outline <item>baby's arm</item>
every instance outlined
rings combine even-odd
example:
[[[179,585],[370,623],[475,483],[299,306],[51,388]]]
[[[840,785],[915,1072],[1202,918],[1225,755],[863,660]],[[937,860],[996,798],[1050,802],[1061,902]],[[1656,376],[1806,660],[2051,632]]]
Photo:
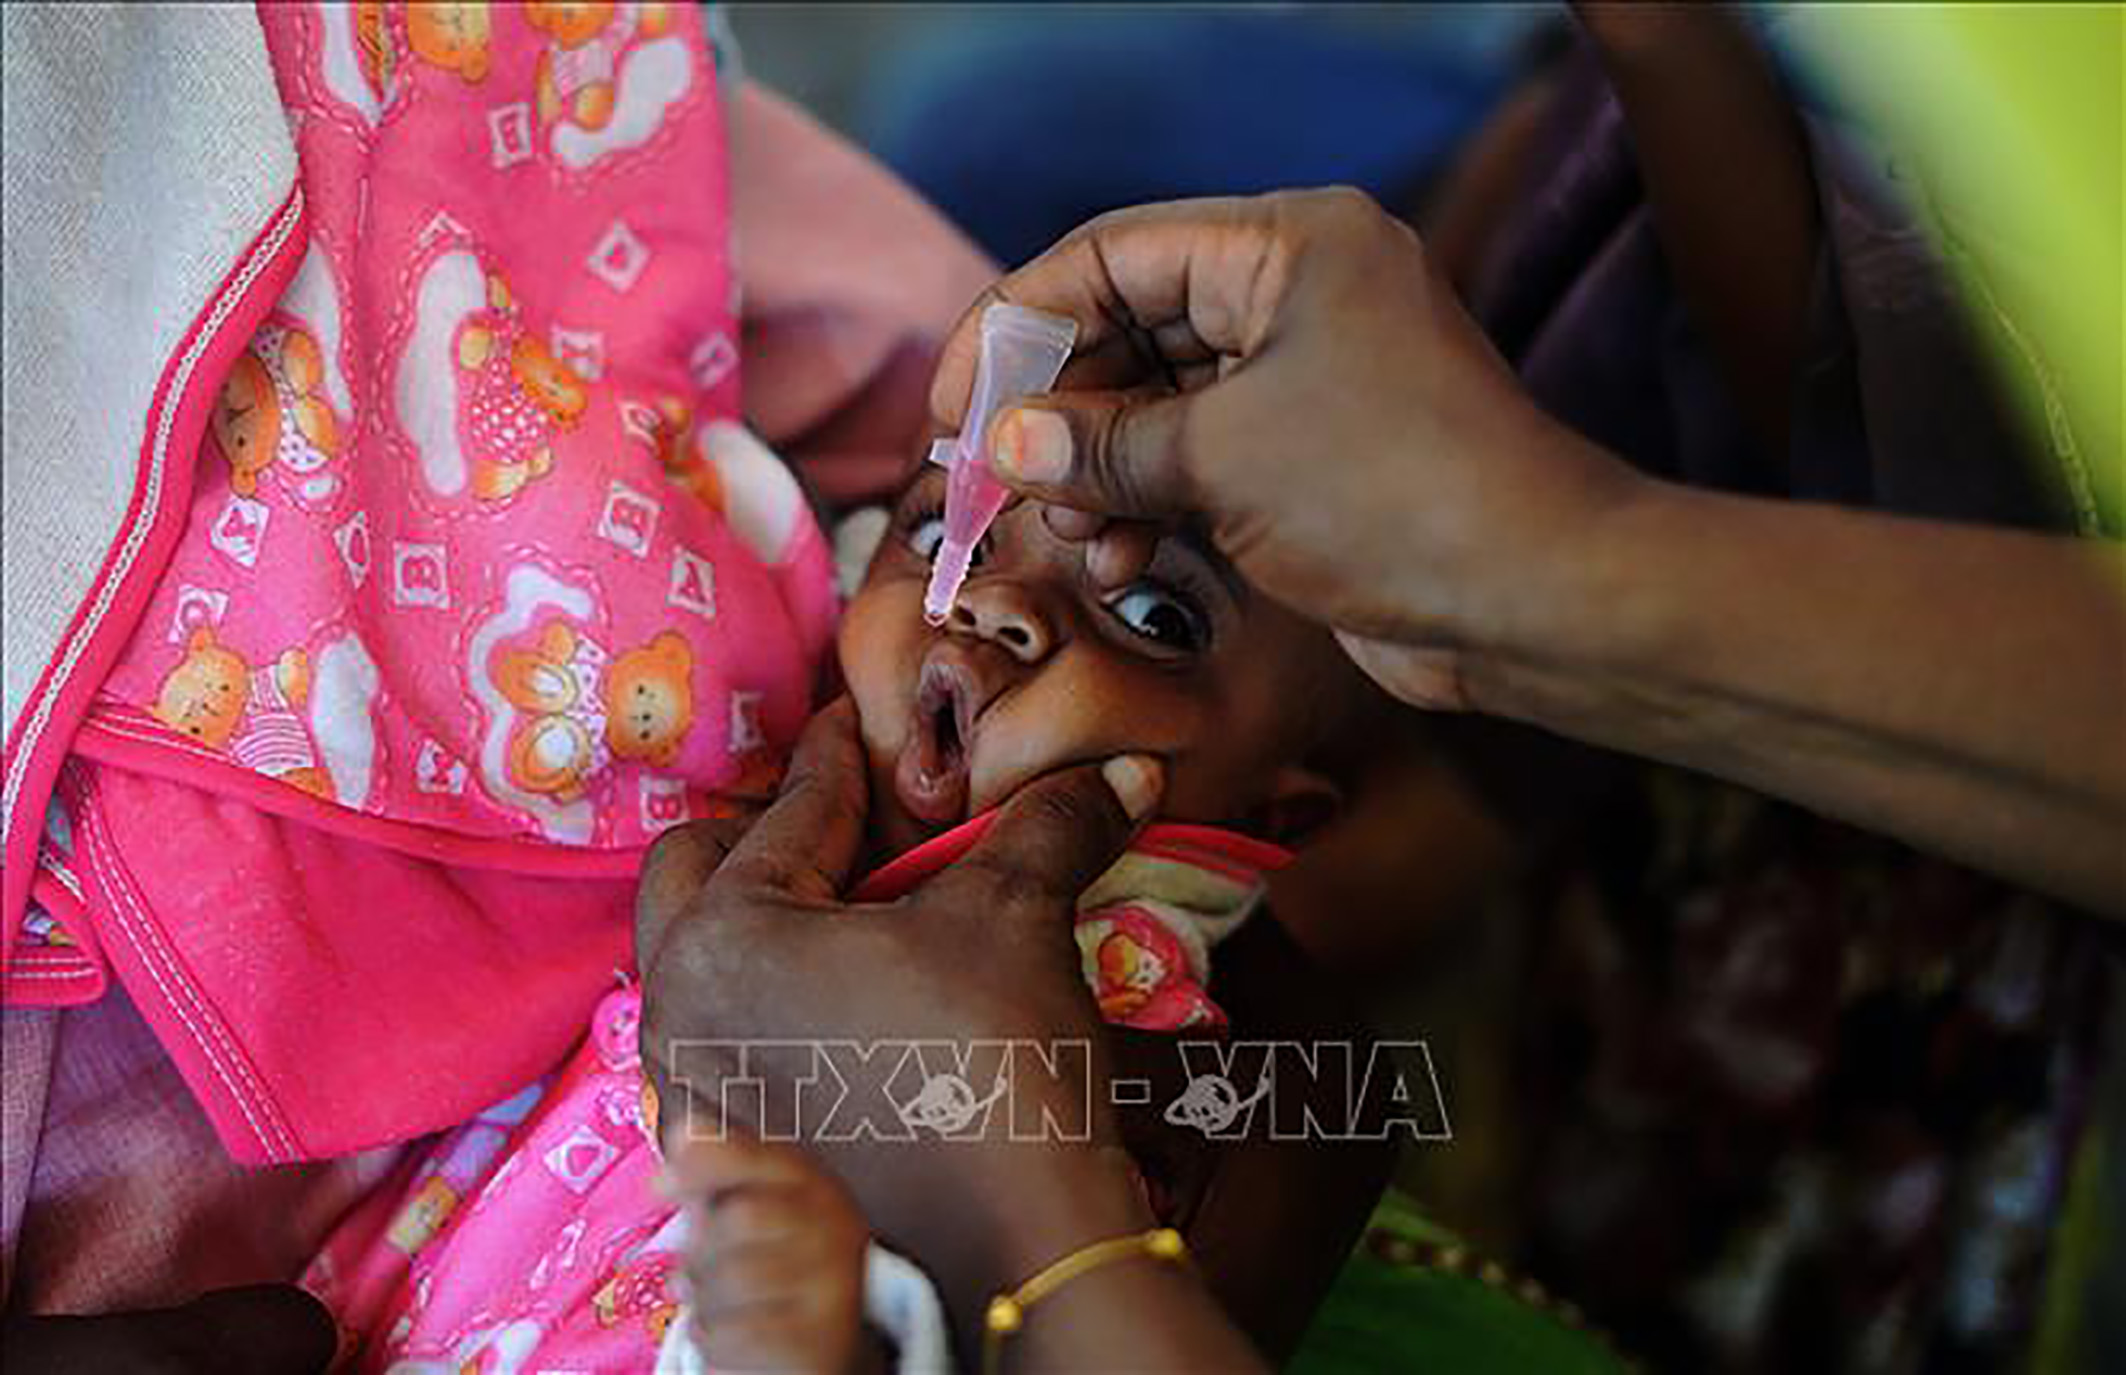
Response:
[[[864,1286],[870,1234],[864,1218],[840,1181],[799,1148],[734,1137],[688,1143],[673,1157],[673,1189],[692,1211],[685,1269],[689,1320],[686,1336],[701,1361],[689,1369],[789,1371],[820,1375],[883,1371],[889,1368],[883,1341],[864,1321]]]
[[[1735,15],[1715,4],[1600,3],[1576,0],[1575,11],[1597,49],[1620,102],[1661,241],[1679,285],[1763,442],[1777,452],[1785,448],[1819,235],[1813,176],[1799,119],[1750,33]]]

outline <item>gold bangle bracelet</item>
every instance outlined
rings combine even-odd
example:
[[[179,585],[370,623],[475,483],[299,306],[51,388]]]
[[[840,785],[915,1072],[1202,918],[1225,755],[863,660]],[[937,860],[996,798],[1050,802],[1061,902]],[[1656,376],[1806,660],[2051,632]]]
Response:
[[[1091,1243],[1056,1260],[1009,1293],[998,1293],[990,1302],[985,1314],[983,1349],[983,1375],[999,1375],[1005,1339],[1023,1328],[1026,1313],[1034,1304],[1080,1276],[1114,1262],[1139,1256],[1171,1264],[1185,1263],[1189,1255],[1182,1235],[1173,1228],[1162,1227],[1135,1234]]]

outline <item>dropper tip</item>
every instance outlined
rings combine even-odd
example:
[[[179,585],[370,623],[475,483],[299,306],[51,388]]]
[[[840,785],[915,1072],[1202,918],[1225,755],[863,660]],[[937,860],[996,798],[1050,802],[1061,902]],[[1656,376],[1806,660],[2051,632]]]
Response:
[[[948,538],[939,545],[926,589],[923,603],[926,622],[934,628],[943,626],[950,616],[960,590],[966,580],[971,554],[971,547]],[[948,508],[951,499],[948,493]]]

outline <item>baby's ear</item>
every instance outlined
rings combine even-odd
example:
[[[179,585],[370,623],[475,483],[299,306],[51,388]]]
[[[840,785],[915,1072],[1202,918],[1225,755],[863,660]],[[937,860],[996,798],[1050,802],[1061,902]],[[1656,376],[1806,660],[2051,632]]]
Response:
[[[1343,789],[1324,773],[1297,764],[1282,766],[1274,777],[1267,796],[1245,815],[1243,829],[1248,833],[1292,849],[1304,848],[1343,813],[1347,800]]]

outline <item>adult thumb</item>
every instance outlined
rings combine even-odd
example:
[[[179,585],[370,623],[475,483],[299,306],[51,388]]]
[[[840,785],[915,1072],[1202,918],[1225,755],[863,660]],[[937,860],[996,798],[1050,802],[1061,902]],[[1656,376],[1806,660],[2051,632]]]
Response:
[[[1196,493],[1185,454],[1184,428],[1191,396],[1160,392],[1060,392],[1009,408],[991,430],[992,469],[999,478],[1018,493],[1056,504],[1126,518],[1160,518],[1193,509]]]
[[[1156,806],[1164,783],[1163,765],[1150,755],[1122,755],[1098,766],[1084,765],[1045,777],[1027,786],[1005,805],[980,841],[939,882],[970,889],[965,898],[1001,912],[1047,909],[1061,902],[1073,910],[1078,895],[1111,866],[1127,847],[1136,826]]]

